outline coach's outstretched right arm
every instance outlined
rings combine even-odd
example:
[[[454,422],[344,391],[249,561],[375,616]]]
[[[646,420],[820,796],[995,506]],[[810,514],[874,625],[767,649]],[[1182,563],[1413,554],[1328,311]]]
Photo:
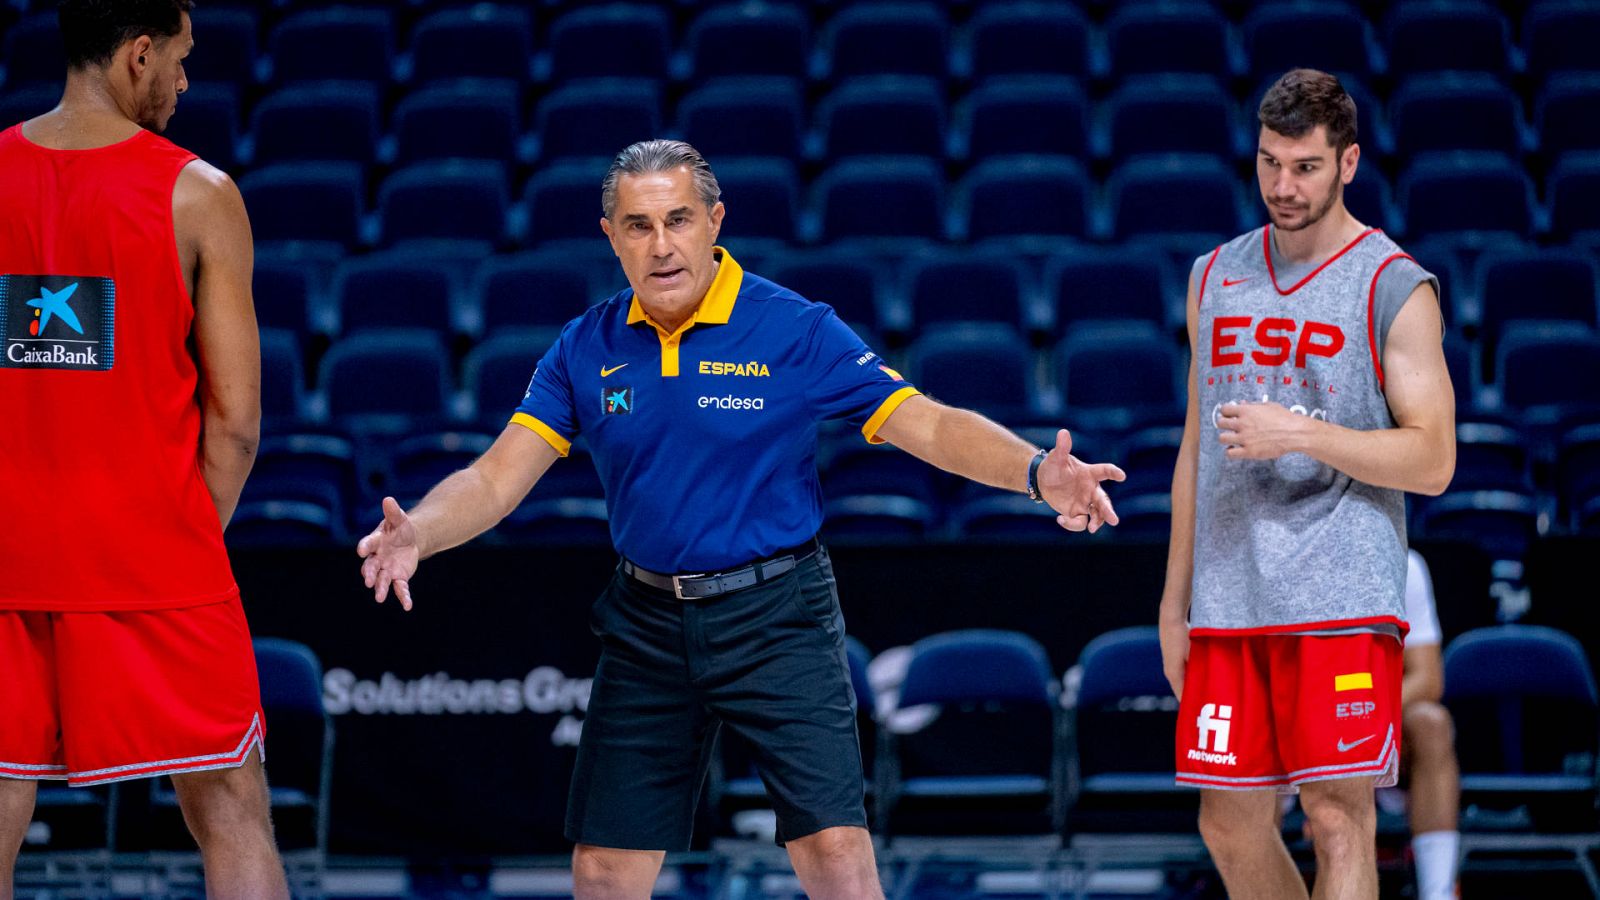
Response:
[[[412,604],[409,582],[421,559],[461,544],[492,528],[519,504],[559,455],[546,440],[519,424],[508,425],[488,451],[468,467],[453,474],[436,486],[407,514],[391,496],[383,500],[383,521],[358,543],[357,552],[364,560],[361,575],[379,603],[384,602],[391,587],[403,608],[410,611]]]

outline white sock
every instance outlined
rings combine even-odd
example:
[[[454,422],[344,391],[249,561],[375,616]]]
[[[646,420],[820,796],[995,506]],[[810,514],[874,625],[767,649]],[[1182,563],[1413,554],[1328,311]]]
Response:
[[[1456,831],[1435,831],[1413,836],[1412,842],[1419,892],[1419,900],[1453,900],[1457,897],[1456,888],[1456,875],[1460,844],[1460,834]]]

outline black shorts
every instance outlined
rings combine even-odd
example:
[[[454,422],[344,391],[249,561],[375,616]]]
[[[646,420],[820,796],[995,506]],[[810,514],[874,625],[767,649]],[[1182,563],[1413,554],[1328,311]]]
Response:
[[[706,779],[718,730],[725,725],[749,741],[776,815],[779,844],[834,826],[865,826],[864,789],[855,704],[844,642],[844,626],[829,558],[824,548],[772,581],[705,600],[683,600],[644,585],[618,570],[592,610],[591,627],[603,643],[571,784],[565,833],[574,842],[609,848],[676,851],[689,850],[695,806]]]

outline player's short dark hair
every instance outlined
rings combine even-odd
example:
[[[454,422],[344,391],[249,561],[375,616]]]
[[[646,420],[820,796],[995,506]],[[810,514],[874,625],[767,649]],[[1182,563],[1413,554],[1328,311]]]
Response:
[[[1339,158],[1357,139],[1357,112],[1355,102],[1335,75],[1313,69],[1297,68],[1286,73],[1267,90],[1258,107],[1258,120],[1262,126],[1291,138],[1299,138],[1310,132],[1318,125],[1325,125],[1329,142]]]
[[[108,65],[119,46],[148,34],[157,40],[172,38],[182,32],[182,15],[192,9],[194,0],[59,0],[58,20],[69,69],[81,69],[91,65]]]

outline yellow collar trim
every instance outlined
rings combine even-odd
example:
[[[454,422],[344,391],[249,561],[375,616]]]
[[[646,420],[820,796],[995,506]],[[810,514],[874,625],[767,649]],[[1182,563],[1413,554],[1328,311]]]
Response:
[[[721,261],[717,273],[705,296],[697,308],[675,334],[679,334],[696,324],[728,324],[742,283],[742,268],[726,250],[719,246],[714,246],[713,251]],[[631,325],[646,321],[662,334],[668,334],[645,313],[635,293],[632,298],[627,323]]]

